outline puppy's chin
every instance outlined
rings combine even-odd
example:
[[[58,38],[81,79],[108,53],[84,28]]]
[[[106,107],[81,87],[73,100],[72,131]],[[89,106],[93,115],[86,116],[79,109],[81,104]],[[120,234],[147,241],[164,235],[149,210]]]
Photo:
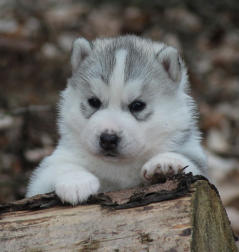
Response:
[[[113,162],[111,163],[120,162],[127,162],[127,160],[131,161],[133,157],[134,159],[134,156],[128,155],[126,155],[117,151],[105,151],[101,150],[95,151],[91,151],[87,150],[91,153],[90,154],[97,158],[102,160],[106,162]]]
[[[107,162],[117,162],[122,161],[128,159],[125,156],[120,153],[116,151],[100,151],[97,155],[97,157]]]
[[[100,153],[103,157],[110,158],[118,158],[116,157],[120,156],[120,154],[116,152],[108,151],[103,151]]]

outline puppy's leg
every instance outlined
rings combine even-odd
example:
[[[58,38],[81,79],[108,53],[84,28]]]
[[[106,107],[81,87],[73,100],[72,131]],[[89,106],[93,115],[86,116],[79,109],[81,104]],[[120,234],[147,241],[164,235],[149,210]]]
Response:
[[[88,199],[90,195],[93,195],[97,193],[99,189],[100,185],[98,178],[96,177],[92,174],[82,169],[82,171],[72,171],[65,174],[63,174],[56,179],[55,190],[56,193],[63,202],[68,202],[72,204],[73,205],[75,205]]]
[[[46,193],[50,192],[55,191],[56,193],[63,202],[68,202],[74,205],[81,202],[86,200],[89,196],[97,193],[99,189],[100,185],[98,178],[82,167],[75,162],[74,163],[74,158],[69,156],[67,152],[60,151],[60,153],[56,151],[52,156],[45,158],[38,168],[35,171],[32,176],[31,181],[28,188],[26,196],[29,197],[38,194]]]
[[[142,168],[141,173],[141,177],[142,175],[143,179],[149,180],[152,178],[154,174],[173,174],[177,173],[181,170],[186,167],[185,171],[187,172],[191,172],[195,175],[197,174],[201,174],[201,172],[199,168],[191,161],[185,156],[182,154],[171,152],[167,152],[165,153],[161,153],[157,155],[152,158],[147,162],[145,164]]]

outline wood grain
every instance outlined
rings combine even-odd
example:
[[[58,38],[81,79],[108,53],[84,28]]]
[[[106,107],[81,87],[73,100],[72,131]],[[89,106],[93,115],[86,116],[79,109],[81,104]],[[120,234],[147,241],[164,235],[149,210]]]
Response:
[[[158,202],[144,204],[144,205],[121,209],[112,207],[116,205],[124,204],[130,199],[139,193],[139,189],[128,190],[119,192],[108,193],[106,198],[113,203],[109,206],[102,206],[94,203],[73,207],[69,206],[57,205],[46,209],[13,211],[14,210],[2,211],[0,218],[0,252],[18,251],[31,252],[54,251],[155,251],[166,251],[171,252],[180,251],[237,251],[230,225],[227,216],[217,193],[213,187],[206,181],[199,180],[191,185],[191,192],[179,198]],[[143,190],[140,188],[142,197],[150,196],[161,192],[155,184]],[[118,200],[118,204],[114,203]]]

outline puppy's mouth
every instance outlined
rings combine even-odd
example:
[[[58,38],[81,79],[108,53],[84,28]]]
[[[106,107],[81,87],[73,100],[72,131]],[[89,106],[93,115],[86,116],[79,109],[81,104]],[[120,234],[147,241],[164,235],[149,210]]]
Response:
[[[103,151],[102,154],[104,157],[115,158],[119,157],[119,153],[118,153],[114,151]]]

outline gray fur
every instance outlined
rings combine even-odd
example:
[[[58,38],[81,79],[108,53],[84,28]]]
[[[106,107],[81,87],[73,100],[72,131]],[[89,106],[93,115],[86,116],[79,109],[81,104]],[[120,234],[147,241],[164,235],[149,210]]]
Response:
[[[191,155],[187,155],[187,156],[198,168],[202,173],[203,174],[206,176],[207,176],[207,170],[206,172],[207,167],[205,165],[205,160],[203,160],[195,156]]]
[[[125,81],[132,80],[138,78],[144,79],[151,78],[152,80],[153,69],[151,69],[152,63],[155,59],[156,54],[151,50],[147,50],[141,46],[137,46],[137,41],[140,39],[135,36],[126,36],[113,39],[110,39],[111,42],[103,46],[103,48],[99,46],[101,40],[97,40],[92,43],[92,51],[87,58],[83,61],[75,75],[89,81],[90,78],[98,78],[103,80],[105,84],[109,84],[109,81],[115,65],[115,54],[117,50],[123,49],[127,50],[126,64],[124,69]],[[145,40],[149,43],[152,41]]]
[[[180,138],[175,142],[179,145],[177,146],[181,146],[183,145],[187,142],[190,137],[192,133],[192,129],[190,128],[186,129],[185,129],[180,132],[181,134]]]
[[[131,43],[129,43],[128,48],[127,47],[128,53],[126,58],[125,71],[125,82],[138,78],[143,75],[144,75],[145,69],[146,64],[147,66],[147,55],[140,50],[140,49],[136,47]]]
[[[86,119],[89,119],[95,112],[96,111],[91,108],[90,110],[89,106],[88,106],[83,103],[81,103],[80,106],[81,111],[83,115]]]
[[[147,121],[153,114],[153,112],[151,111],[144,111],[146,112],[142,111],[144,112],[134,114],[134,117],[139,121],[144,122],[142,121]]]
[[[157,87],[151,88],[149,84],[151,79],[158,79],[159,71],[158,72],[159,65],[156,59],[158,53],[152,49],[153,45],[150,40],[142,40],[151,46],[145,48],[143,43],[139,43],[139,38],[135,36],[126,36],[108,40],[108,43],[102,43],[101,40],[97,40],[91,43],[92,52],[88,56],[80,65],[78,70],[74,74],[71,82],[73,86],[79,88],[81,96],[87,99],[94,95],[91,90],[92,79],[101,79],[105,85],[109,85],[110,79],[113,72],[116,61],[115,56],[117,50],[125,49],[127,52],[124,70],[124,83],[137,79],[141,81],[140,87],[142,95],[142,99],[144,100],[145,96],[149,97],[155,92],[157,88],[161,89],[161,92],[168,92],[166,88],[161,85]],[[134,114],[134,117],[139,121],[145,121],[149,119],[153,113],[146,108],[143,112]],[[85,118],[89,118],[94,112],[87,103],[81,103],[81,111]],[[128,104],[122,105],[123,109],[128,110]],[[159,51],[161,52],[165,47],[165,46]],[[104,107],[108,106],[104,103]],[[115,83],[111,83],[112,86]]]
[[[115,49],[117,48],[112,47],[108,47],[104,50],[106,51],[101,52],[98,56],[99,61],[101,68],[102,73],[101,74],[101,79],[106,83],[104,84],[109,84],[109,81],[115,65]]]

